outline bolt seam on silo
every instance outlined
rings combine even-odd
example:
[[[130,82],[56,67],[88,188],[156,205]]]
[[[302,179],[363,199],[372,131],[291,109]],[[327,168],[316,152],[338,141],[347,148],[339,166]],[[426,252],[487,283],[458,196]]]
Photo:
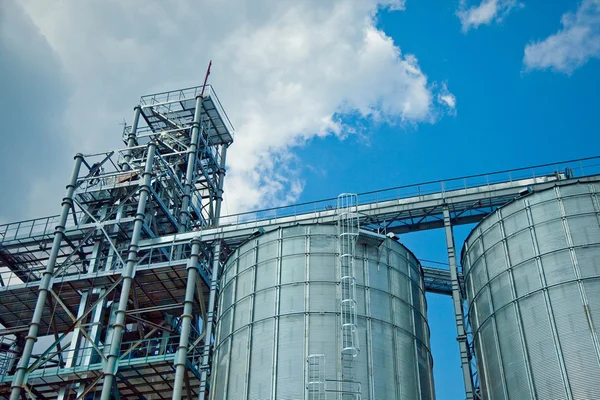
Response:
[[[556,186],[555,191],[557,196],[557,200],[562,219],[562,223],[565,234],[574,271],[580,296],[582,301],[585,315],[588,325],[595,350],[597,359],[600,366],[600,345],[598,336],[594,328],[589,306],[589,302],[586,289],[583,283],[582,276],[575,250],[575,247],[568,221],[566,212],[560,188]],[[594,204],[595,212],[596,210],[596,204]]]
[[[513,300],[511,302],[515,311],[515,317],[517,324],[518,333],[524,362],[527,381],[532,397],[536,398],[536,391],[532,376],[531,363],[528,352],[526,351],[527,347],[524,331],[521,309],[518,298],[512,263],[510,256],[502,214],[502,210],[498,209],[496,214],[498,218],[498,225],[501,237],[501,241],[505,258],[505,262],[507,266],[507,271],[509,282],[511,286],[511,293]]]
[[[533,246],[535,260],[542,286],[542,293],[552,335],[553,343],[554,343],[560,371],[564,386],[566,396],[568,400],[572,400],[572,393],[569,380],[566,374],[562,348],[558,336],[557,328],[552,305],[549,296],[547,283],[538,245],[537,236],[534,228],[533,219],[531,211],[531,207],[528,197],[522,200],[524,202],[530,236]]]

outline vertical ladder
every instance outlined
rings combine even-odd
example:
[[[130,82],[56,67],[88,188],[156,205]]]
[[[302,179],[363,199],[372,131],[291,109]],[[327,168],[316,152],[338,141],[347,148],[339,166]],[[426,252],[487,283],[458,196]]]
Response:
[[[312,354],[307,357],[307,380],[308,400],[326,400],[325,383],[325,354]]]
[[[340,286],[341,290],[340,312],[341,318],[341,351],[342,373],[342,385],[341,389],[342,399],[355,399],[354,395],[343,394],[351,392],[345,383],[349,384],[355,380],[353,369],[353,360],[360,352],[357,325],[357,307],[356,298],[354,262],[356,243],[359,233],[358,199],[356,194],[339,194],[337,201],[337,213],[338,233]]]

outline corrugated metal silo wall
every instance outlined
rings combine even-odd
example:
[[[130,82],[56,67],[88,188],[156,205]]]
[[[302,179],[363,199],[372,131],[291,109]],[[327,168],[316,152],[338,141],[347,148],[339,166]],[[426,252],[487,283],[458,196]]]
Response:
[[[599,200],[600,185],[588,184],[562,186],[525,196],[496,211],[477,226],[467,239],[462,254],[463,267],[466,272],[466,287],[479,375],[484,399],[547,400],[571,399],[580,400],[600,399],[600,348],[597,328],[600,321],[600,210]]]
[[[341,380],[339,278],[337,262],[337,227],[329,225],[311,225],[279,229],[262,235],[239,247],[227,262],[222,276],[211,393],[212,400],[269,399],[306,399],[306,361],[309,354],[325,354],[325,379]],[[361,243],[360,238],[356,250],[355,267],[360,353],[354,360],[354,378],[361,383],[362,400],[433,399],[432,359],[429,348],[429,330],[426,320],[426,306],[421,268],[413,254],[397,242],[387,239],[379,246]]]

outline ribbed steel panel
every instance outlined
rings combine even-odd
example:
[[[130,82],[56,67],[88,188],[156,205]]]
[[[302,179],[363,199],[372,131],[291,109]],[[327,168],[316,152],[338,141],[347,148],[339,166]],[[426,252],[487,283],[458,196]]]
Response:
[[[491,400],[503,399],[576,400],[600,399],[600,344],[598,336],[598,325],[600,318],[600,184],[574,184],[554,188],[524,196],[490,214],[469,234],[462,252],[462,261],[477,364],[483,398]]]
[[[337,263],[337,228],[330,225],[309,225],[278,229],[261,235],[240,246],[226,262],[221,283],[211,395],[211,400],[306,399],[306,356],[313,354],[325,354],[325,378],[331,380],[341,380],[339,278]],[[378,247],[373,240],[363,241],[359,238],[355,257],[356,291],[360,353],[353,361],[353,377],[361,384],[363,400],[417,400],[434,399],[433,381],[423,277],[420,265],[412,253],[399,243],[386,238]]]

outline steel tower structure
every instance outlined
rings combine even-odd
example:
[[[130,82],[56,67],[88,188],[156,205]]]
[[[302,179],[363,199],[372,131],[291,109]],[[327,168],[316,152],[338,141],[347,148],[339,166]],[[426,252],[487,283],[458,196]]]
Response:
[[[123,129],[125,148],[105,153],[75,156],[75,167],[64,198],[60,215],[1,225],[0,229],[0,398],[71,399],[129,399],[204,398],[210,389],[211,351],[221,265],[236,246],[268,229],[299,224],[337,224],[336,198],[220,217],[226,153],[233,140],[233,128],[210,85],[154,94],[142,97],[134,112],[133,123]],[[386,234],[400,234],[429,229],[444,229],[449,268],[424,267],[426,290],[452,296],[467,399],[479,399],[461,271],[456,258],[453,226],[476,223],[501,206],[526,193],[578,182],[600,182],[600,157],[596,157],[507,171],[411,185],[357,195],[357,227]],[[322,378],[319,360],[311,360],[315,368],[307,394],[321,396]]]
[[[220,251],[197,240],[165,250],[161,248],[145,250],[138,247],[141,240],[216,226],[219,222],[227,149],[233,140],[233,128],[211,86],[203,86],[143,96],[135,109],[132,126],[125,126],[123,136],[126,148],[104,153],[75,156],[75,164],[58,219],[49,219],[40,238],[34,239],[35,223],[26,240],[15,231],[16,248],[10,246],[6,231],[0,248],[3,286],[19,288],[11,300],[5,295],[1,314],[3,354],[2,375],[11,375],[10,399],[20,399],[24,393],[33,398],[83,399],[102,398],[164,398],[174,392],[181,396],[184,381],[188,399],[198,395],[203,385],[193,381],[207,381],[203,371],[210,359],[203,337],[210,337],[216,286],[199,284],[198,275],[210,284],[210,263],[219,263]],[[56,224],[51,243],[47,229]]]

